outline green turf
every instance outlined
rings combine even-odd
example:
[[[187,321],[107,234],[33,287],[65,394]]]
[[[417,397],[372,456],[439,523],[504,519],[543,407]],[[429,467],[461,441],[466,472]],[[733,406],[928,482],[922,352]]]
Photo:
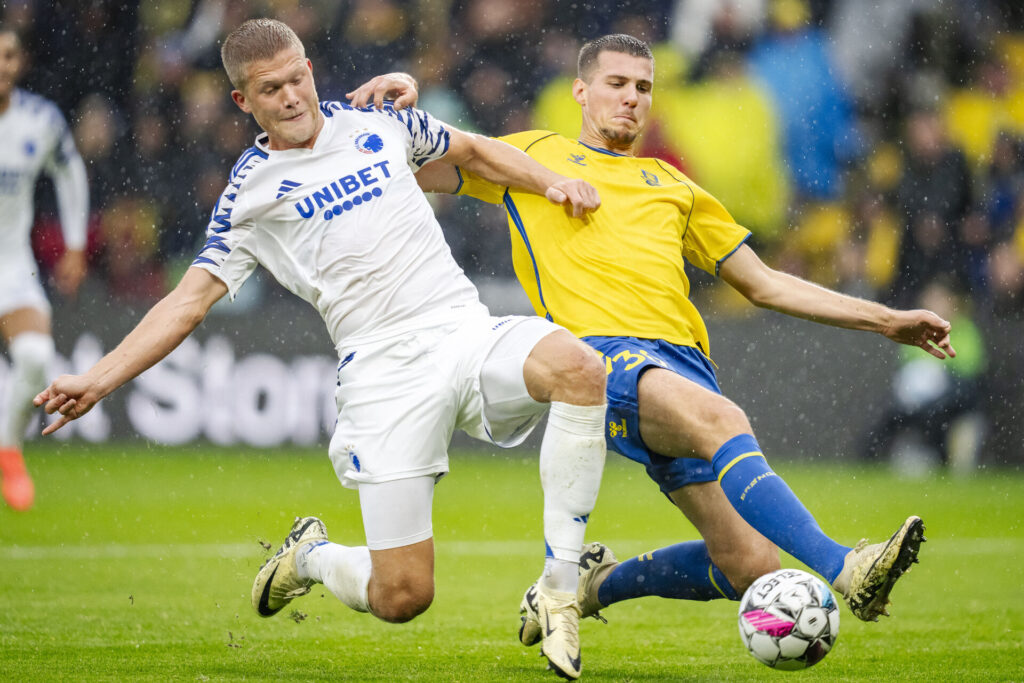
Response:
[[[36,508],[24,515],[0,507],[0,680],[282,680],[555,681],[533,649],[522,648],[515,639],[518,600],[541,566],[540,497],[535,458],[455,453],[452,473],[436,490],[434,523],[437,546],[437,593],[434,607],[410,624],[395,626],[350,611],[321,589],[294,603],[298,613],[262,620],[249,607],[250,581],[265,555],[259,540],[278,545],[296,513],[322,516],[334,541],[359,544],[362,536],[355,493],[340,488],[325,455],[318,451],[276,453],[197,449],[50,447],[35,444],[29,450],[38,490]],[[921,563],[894,592],[894,617],[877,624],[862,624],[844,609],[837,648],[816,668],[796,674],[770,671],[750,658],[740,646],[733,602],[693,603],[646,598],[607,609],[608,626],[589,619],[582,626],[587,681],[828,679],[937,680],[1024,680],[1024,624],[1020,561],[1024,558],[1024,477],[1013,472],[987,473],[968,479],[898,480],[883,470],[779,463],[777,468],[836,539],[853,544],[864,533],[876,539],[888,535],[907,514],[920,514],[929,526]],[[621,558],[693,536],[693,530],[656,491],[639,468],[611,455],[602,493],[587,536],[609,542]]]

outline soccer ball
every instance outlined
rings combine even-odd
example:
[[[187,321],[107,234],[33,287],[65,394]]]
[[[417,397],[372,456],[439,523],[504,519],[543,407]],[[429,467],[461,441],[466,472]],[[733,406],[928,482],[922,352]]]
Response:
[[[757,660],[770,667],[783,670],[795,670],[807,668],[822,660],[834,645],[838,634],[839,622],[839,611],[834,597],[824,582],[804,571],[793,569],[781,569],[758,578],[747,590],[740,601],[738,622],[741,639],[750,654]]]

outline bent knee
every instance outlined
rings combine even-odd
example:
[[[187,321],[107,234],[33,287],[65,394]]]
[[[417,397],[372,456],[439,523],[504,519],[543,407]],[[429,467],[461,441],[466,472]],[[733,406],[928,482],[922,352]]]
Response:
[[[404,623],[410,621],[427,610],[432,603],[434,595],[433,584],[415,586],[409,585],[376,591],[374,597],[371,601],[371,610],[373,614],[382,620],[391,623]]]
[[[606,369],[594,350],[582,342],[576,342],[564,350],[556,361],[552,374],[551,400],[582,405],[597,405],[605,402]]]
[[[606,369],[597,353],[590,347],[567,332],[559,330],[540,341],[529,358],[525,375],[530,396],[539,401],[555,401],[580,405],[599,405],[605,402]]]

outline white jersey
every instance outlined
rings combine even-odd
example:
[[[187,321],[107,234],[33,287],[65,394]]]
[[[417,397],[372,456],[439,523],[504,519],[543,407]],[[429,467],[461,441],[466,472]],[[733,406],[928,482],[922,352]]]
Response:
[[[206,242],[193,263],[224,281],[232,297],[258,264],[262,265],[286,288],[318,309],[337,348],[377,340],[487,312],[475,289],[454,260],[433,212],[413,175],[426,162],[445,156],[450,136],[443,124],[421,110],[357,109],[340,102],[322,102],[319,107],[326,120],[312,149],[269,150],[266,133],[240,157],[212,214]]]
[[[56,106],[44,98],[17,88],[12,91],[8,107],[0,116],[0,143],[4,147],[0,157],[0,260],[15,259],[23,263],[32,263],[30,233],[34,215],[33,199],[37,180],[41,172],[45,172],[53,179],[65,244],[70,249],[85,248],[88,205],[88,188],[85,168],[64,118]]]

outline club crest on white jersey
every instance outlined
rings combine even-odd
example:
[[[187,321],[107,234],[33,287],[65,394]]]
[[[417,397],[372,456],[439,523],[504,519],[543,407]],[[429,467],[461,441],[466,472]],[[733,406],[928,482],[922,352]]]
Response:
[[[484,310],[472,285],[455,262],[430,207],[415,180],[414,172],[427,162],[445,156],[451,136],[443,123],[414,108],[396,111],[391,107],[357,109],[337,101],[319,104],[325,121],[312,149],[270,150],[265,133],[241,156],[211,216],[206,242],[193,263],[225,281],[232,297],[257,264],[265,266],[283,286],[315,306],[322,315],[335,342],[385,337],[406,329],[419,329]]]

